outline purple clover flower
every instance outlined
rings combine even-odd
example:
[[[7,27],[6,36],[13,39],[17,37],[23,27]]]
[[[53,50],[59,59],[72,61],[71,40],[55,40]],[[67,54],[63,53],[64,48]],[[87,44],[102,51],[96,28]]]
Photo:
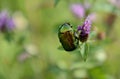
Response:
[[[72,4],[70,7],[71,11],[75,16],[79,18],[83,18],[85,15],[85,9],[83,5],[76,3],[77,4]]]
[[[0,14],[0,31],[4,32],[13,30],[14,28],[14,24],[13,20],[9,15],[7,11],[2,11]]]
[[[90,17],[87,17],[83,25],[82,26],[78,26],[78,30],[77,28],[78,32],[80,32],[79,36],[79,40],[82,42],[86,42],[88,38],[88,36],[90,32],[91,26],[91,22],[89,18]]]
[[[84,18],[87,14],[90,8],[91,8],[91,4],[86,1],[85,1],[83,5],[78,3],[73,3],[75,4],[70,5],[70,9],[73,15],[74,15],[79,19],[80,19]],[[91,13],[89,14],[89,18],[92,22],[96,21],[97,14],[95,13]]]

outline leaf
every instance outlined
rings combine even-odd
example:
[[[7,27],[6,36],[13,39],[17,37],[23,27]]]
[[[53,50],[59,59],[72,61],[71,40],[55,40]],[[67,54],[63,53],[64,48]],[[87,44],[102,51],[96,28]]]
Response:
[[[80,53],[83,60],[86,61],[86,60],[88,56],[89,48],[87,43],[83,43],[82,45],[81,43],[80,49]]]
[[[54,0],[54,6],[56,7],[60,0]]]
[[[65,49],[61,46],[59,46],[58,48],[59,50],[63,50]]]
[[[88,56],[89,48],[89,47],[87,43],[85,43],[85,47],[84,51],[85,49],[84,54],[84,60],[85,62]]]
[[[25,35],[23,35],[20,37],[19,38],[17,43],[20,45],[23,45],[25,41]]]
[[[6,32],[4,36],[5,40],[9,42],[12,42],[14,39],[13,33],[11,32]]]
[[[89,39],[90,39],[94,38],[97,34],[97,32],[95,31],[91,31],[90,36],[89,34]]]

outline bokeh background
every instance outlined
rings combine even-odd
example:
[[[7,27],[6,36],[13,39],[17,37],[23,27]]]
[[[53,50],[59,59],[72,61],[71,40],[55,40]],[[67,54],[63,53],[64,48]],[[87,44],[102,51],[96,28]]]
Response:
[[[11,34],[6,36],[6,32],[0,32],[0,79],[120,79],[120,61],[119,63],[120,55],[120,30],[119,32],[120,26],[120,0],[0,0],[0,12],[5,11],[5,9],[13,20],[15,27],[13,31],[15,33],[9,33]],[[78,51],[68,52],[65,51],[60,48],[60,44],[57,34],[58,36],[58,29],[60,25],[66,22],[70,22],[73,26],[73,28],[77,28],[77,26],[82,24],[87,15],[92,15],[92,18],[91,39],[89,40],[94,41],[89,45],[90,49],[89,53],[86,63],[82,60]],[[80,5],[77,8],[78,13],[77,16],[73,9],[73,5]]]

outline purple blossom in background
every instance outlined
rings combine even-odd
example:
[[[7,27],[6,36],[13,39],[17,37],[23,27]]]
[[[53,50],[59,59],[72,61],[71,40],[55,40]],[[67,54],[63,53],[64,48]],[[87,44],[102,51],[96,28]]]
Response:
[[[18,61],[21,62],[21,63],[30,58],[30,54],[27,52],[25,51],[21,53],[17,58]]]
[[[87,9],[91,8],[91,4],[86,0],[84,1],[84,5],[85,9]]]
[[[110,3],[118,8],[120,8],[120,0],[108,0]]]
[[[88,10],[89,10],[91,6],[90,3],[89,4],[86,0],[83,5],[76,3],[77,4],[72,4],[70,7],[71,11],[73,14],[74,15],[78,18],[81,19],[86,16],[87,9]],[[96,21],[96,16],[97,18],[96,14],[97,15],[95,12],[93,12],[89,14],[89,18],[92,22]]]
[[[80,32],[79,37],[80,41],[83,42],[87,41],[88,36],[90,32],[91,26],[91,22],[89,18],[90,17],[87,17],[83,25],[82,26],[78,26],[78,31]]]
[[[76,3],[77,4],[72,4],[70,7],[71,11],[75,16],[79,18],[83,18],[85,15],[85,9],[83,5]]]
[[[91,22],[95,22],[97,19],[97,13],[93,12],[95,13],[90,13],[89,15],[89,19]]]
[[[9,15],[7,11],[4,11],[0,12],[0,31],[4,32],[13,30],[14,28],[14,24],[13,20]]]

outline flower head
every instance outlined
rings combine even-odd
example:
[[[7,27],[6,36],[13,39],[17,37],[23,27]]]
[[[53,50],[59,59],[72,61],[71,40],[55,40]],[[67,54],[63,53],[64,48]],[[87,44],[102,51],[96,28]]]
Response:
[[[78,26],[78,31],[80,32],[79,37],[80,41],[83,42],[87,41],[88,36],[90,32],[91,24],[90,19],[89,21],[89,17],[87,17],[87,18],[82,26]]]
[[[13,30],[14,26],[14,23],[12,19],[9,15],[7,11],[2,11],[0,14],[0,31],[4,32]]]
[[[83,18],[85,15],[85,9],[83,5],[76,3],[77,4],[72,4],[70,7],[71,10],[74,15],[79,18]]]

